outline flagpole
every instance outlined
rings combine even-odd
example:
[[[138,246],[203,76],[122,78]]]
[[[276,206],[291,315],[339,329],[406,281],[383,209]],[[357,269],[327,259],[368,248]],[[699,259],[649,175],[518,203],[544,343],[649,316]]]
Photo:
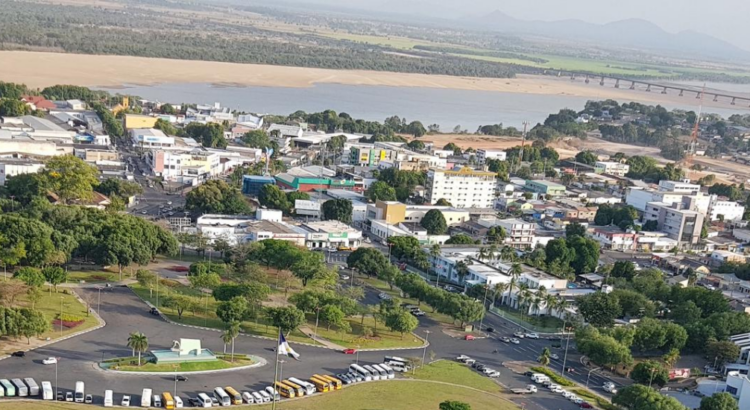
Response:
[[[281,339],[281,330],[279,326],[279,335],[277,339],[277,346],[275,350],[275,369],[274,378],[273,389],[276,393],[276,384],[278,376],[279,354],[278,350],[279,348],[279,342]],[[277,394],[274,394],[273,397],[272,410],[276,410]]]

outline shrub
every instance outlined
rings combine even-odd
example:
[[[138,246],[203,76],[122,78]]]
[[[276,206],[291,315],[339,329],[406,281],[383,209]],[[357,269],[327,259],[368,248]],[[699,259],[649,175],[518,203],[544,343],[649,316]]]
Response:
[[[551,370],[547,368],[541,367],[531,367],[531,371],[544,374],[548,376],[553,381],[561,386],[570,387],[576,386],[575,384],[569,380],[559,375]]]

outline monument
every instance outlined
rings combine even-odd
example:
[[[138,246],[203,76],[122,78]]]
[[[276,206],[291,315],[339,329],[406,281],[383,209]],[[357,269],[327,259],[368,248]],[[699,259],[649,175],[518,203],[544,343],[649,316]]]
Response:
[[[151,353],[154,357],[157,364],[162,363],[193,362],[198,362],[215,361],[217,358],[212,351],[201,347],[201,341],[197,339],[181,339],[179,341],[175,340],[171,349],[167,350],[152,350]]]

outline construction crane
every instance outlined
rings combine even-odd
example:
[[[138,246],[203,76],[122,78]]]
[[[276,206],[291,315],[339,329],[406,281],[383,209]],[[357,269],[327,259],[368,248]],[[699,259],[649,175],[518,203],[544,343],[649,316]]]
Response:
[[[687,168],[687,175],[690,180],[691,169],[693,158],[697,149],[699,128],[702,112],[703,101],[705,94],[705,89],[706,87],[704,83],[701,93],[699,108],[691,135],[691,137],[686,156],[683,162],[684,167]]]

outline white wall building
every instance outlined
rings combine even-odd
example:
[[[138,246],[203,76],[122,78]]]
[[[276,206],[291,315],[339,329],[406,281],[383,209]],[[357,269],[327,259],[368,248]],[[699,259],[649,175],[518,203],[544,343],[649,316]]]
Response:
[[[434,203],[441,199],[445,199],[455,207],[462,208],[470,207],[487,208],[492,208],[495,200],[496,174],[491,172],[473,170],[467,166],[457,171],[433,169],[428,171],[426,186],[426,198],[430,203]]]
[[[331,220],[327,221],[311,222],[304,223],[297,227],[299,231],[305,233],[305,246],[312,249],[319,248],[328,248],[333,249],[340,247],[356,248],[360,246],[362,239],[362,233],[361,231],[339,221]]]
[[[513,218],[507,219],[499,219],[492,217],[490,218],[481,218],[477,220],[477,223],[485,227],[490,228],[494,226],[500,226],[506,231],[506,237],[503,244],[510,246],[517,249],[530,249],[534,244],[536,224]]]
[[[750,380],[747,374],[742,374],[737,371],[732,371],[727,374],[726,381],[726,392],[732,395],[736,399],[738,400],[738,409],[750,409]]]
[[[720,201],[716,195],[712,195],[709,207],[709,217],[711,221],[716,221],[719,219],[718,215],[723,215],[724,221],[738,221],[742,220],[745,211],[745,207],[734,201]]]
[[[629,169],[629,165],[618,162],[597,161],[594,168],[596,173],[601,173],[613,175],[623,177],[628,173]]]
[[[0,158],[0,186],[5,185],[6,179],[18,175],[36,173],[45,166],[42,161],[28,159]]]
[[[137,148],[151,149],[160,148],[171,148],[175,146],[175,138],[166,136],[161,130],[148,128],[144,129],[131,129],[131,138],[133,142],[133,146]]]
[[[478,149],[476,152],[476,158],[479,164],[484,164],[487,159],[496,159],[502,161],[506,161],[506,152],[501,150],[492,150]]]
[[[659,182],[659,190],[661,191],[683,193],[681,194],[693,195],[700,191],[700,185],[689,183],[691,182],[671,181],[663,180]]]

